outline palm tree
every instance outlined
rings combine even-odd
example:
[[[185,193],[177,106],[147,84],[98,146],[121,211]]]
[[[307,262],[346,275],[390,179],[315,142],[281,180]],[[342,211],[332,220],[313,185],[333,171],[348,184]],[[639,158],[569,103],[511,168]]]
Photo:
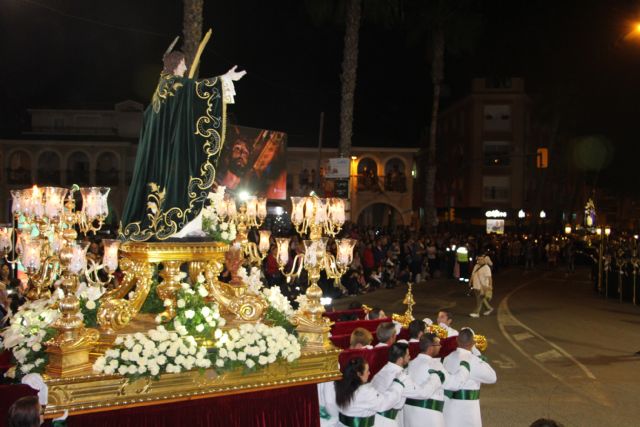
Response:
[[[481,24],[481,17],[475,10],[470,0],[462,0],[454,2],[442,0],[407,2],[406,25],[408,29],[410,41],[418,41],[428,54],[431,67],[431,79],[433,94],[428,132],[425,132],[421,142],[421,155],[423,166],[423,177],[425,222],[429,230],[437,225],[437,215],[435,203],[435,188],[437,169],[437,129],[441,92],[444,76],[445,53],[455,54],[470,49],[474,40],[479,32]]]
[[[183,38],[182,50],[186,57],[185,61],[188,67],[191,65],[199,45],[202,38],[203,10],[203,4],[204,0],[183,0],[184,9],[183,10]]]
[[[341,76],[341,96],[339,152],[341,157],[348,157],[351,153],[354,103],[357,75],[359,48],[359,37],[361,22],[365,19],[379,25],[389,26],[398,21],[402,10],[402,2],[395,0],[306,0],[305,3],[308,14],[316,25],[324,25],[328,23],[344,26],[345,31],[344,38],[343,56]]]
[[[345,19],[345,30],[342,67],[341,84],[340,135],[339,146],[339,153],[341,157],[350,157],[353,120],[353,109],[357,74],[359,33],[361,18],[361,0],[348,0]]]

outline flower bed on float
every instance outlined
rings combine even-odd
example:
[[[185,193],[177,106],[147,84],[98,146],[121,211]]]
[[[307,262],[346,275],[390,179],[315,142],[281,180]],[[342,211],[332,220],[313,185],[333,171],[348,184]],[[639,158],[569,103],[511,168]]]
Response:
[[[158,379],[163,373],[175,373],[212,368],[218,373],[241,368],[247,371],[254,371],[280,360],[291,363],[301,356],[301,345],[289,320],[294,311],[286,297],[281,293],[279,288],[264,288],[259,270],[253,267],[249,272],[242,266],[237,274],[248,284],[247,292],[263,296],[269,305],[264,323],[242,324],[236,328],[224,329],[226,322],[220,313],[218,304],[206,301],[208,294],[203,276],[199,275],[195,284],[184,282],[177,296],[176,315],[174,319],[144,333],[140,332],[117,337],[113,347],[97,358],[93,366],[93,372],[110,375],[117,374],[133,379],[144,377]],[[57,307],[57,293],[53,298],[27,302],[11,318],[11,326],[0,333],[2,340],[0,347],[12,352],[15,367],[8,372],[7,376],[18,380],[27,373],[43,373],[47,362],[46,342],[58,333],[52,326],[59,315]],[[95,317],[103,290],[81,285],[76,292],[81,305],[80,309],[88,327],[95,326]],[[158,315],[156,322],[162,321]]]

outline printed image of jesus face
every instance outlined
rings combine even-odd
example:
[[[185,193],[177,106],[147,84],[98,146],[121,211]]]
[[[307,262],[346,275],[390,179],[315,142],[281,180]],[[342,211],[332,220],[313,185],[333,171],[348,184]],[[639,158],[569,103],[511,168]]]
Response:
[[[249,154],[249,150],[246,142],[241,139],[237,139],[232,146],[231,157],[229,161],[229,170],[233,173],[238,176],[242,174],[247,166],[248,162]]]

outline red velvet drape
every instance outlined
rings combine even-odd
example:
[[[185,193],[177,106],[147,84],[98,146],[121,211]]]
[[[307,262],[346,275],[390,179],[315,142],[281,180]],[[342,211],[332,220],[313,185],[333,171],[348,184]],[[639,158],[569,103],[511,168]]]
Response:
[[[181,426],[198,427],[297,427],[305,426],[319,427],[319,409],[316,384],[255,392],[175,403],[125,409],[75,416],[68,418],[68,427],[84,426],[97,427],[177,427]]]
[[[116,410],[68,417],[68,427],[84,426],[93,427],[179,427],[183,426],[196,427],[319,427],[319,408],[316,384],[299,386],[182,402]],[[37,394],[30,387],[22,385],[0,386],[0,427],[5,426],[7,410],[14,401],[23,396]]]

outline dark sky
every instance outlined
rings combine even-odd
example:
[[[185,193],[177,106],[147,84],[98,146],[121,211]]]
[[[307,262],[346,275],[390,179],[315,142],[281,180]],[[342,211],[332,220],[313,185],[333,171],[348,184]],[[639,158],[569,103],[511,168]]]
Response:
[[[564,121],[565,132],[576,135],[603,134],[612,142],[618,174],[640,155],[637,138],[640,109],[640,40],[622,40],[632,20],[640,18],[640,1],[552,1],[476,1],[475,12],[482,15],[482,31],[474,38],[472,50],[446,57],[444,106],[468,94],[473,76],[522,76],[531,95],[549,105],[569,105]],[[154,89],[161,66],[161,56],[173,37],[181,33],[182,0],[92,0],[0,0],[0,52],[2,59],[0,105],[4,134],[19,126],[23,109],[40,107],[109,108],[125,98],[147,103]],[[213,37],[202,58],[200,76],[221,74],[236,63],[249,72],[237,86],[237,104],[232,110],[236,123],[286,131],[293,145],[316,144],[320,111],[325,111],[325,145],[337,146],[343,33],[338,26],[317,27],[311,23],[302,0],[278,1],[205,1],[205,28],[213,28]],[[420,131],[427,125],[431,102],[430,70],[424,45],[407,42],[406,29],[386,29],[365,21],[361,33],[354,130],[354,145],[417,146]]]

